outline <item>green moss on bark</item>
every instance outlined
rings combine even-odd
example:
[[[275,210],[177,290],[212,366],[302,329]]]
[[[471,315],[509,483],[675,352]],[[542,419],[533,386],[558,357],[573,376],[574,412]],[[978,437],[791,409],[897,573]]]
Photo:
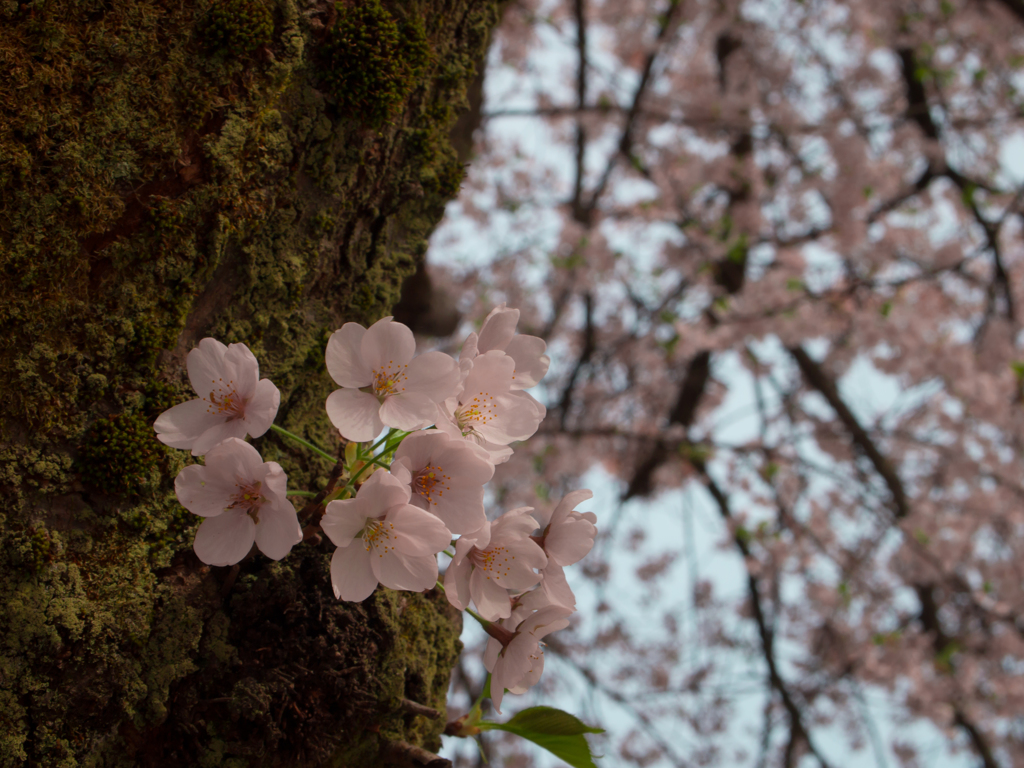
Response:
[[[322,365],[328,333],[346,321],[372,322],[389,311],[462,174],[446,137],[496,17],[495,4],[464,1],[373,4],[376,25],[393,25],[398,35],[376,74],[398,73],[391,89],[361,93],[362,108],[354,115],[351,90],[326,90],[324,62],[343,14],[302,0],[197,2],[173,0],[73,0],[0,4],[0,154],[0,494],[0,766],[259,765],[375,765],[381,738],[398,737],[436,748],[441,723],[406,716],[396,706],[403,695],[441,708],[459,630],[439,596],[379,593],[361,605],[337,603],[329,589],[327,544],[303,544],[281,564],[256,556],[244,562],[232,587],[227,569],[204,568],[189,551],[197,521],[173,499],[173,477],[191,457],[146,439],[155,414],[189,396],[183,356],[204,335],[247,343],[283,393],[278,422],[332,448],[338,442],[322,411],[331,383]],[[254,442],[266,459],[283,463],[294,487],[322,484],[328,468],[269,435]],[[246,16],[222,13],[238,4],[269,10]],[[221,24],[223,41],[210,45],[210,24]],[[387,115],[369,131],[366,115]]]

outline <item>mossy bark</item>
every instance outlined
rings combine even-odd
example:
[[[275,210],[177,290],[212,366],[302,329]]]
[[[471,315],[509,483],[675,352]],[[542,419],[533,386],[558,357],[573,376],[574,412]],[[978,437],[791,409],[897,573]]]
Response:
[[[388,313],[448,200],[456,193],[464,170],[447,140],[498,14],[495,0],[356,0],[335,4],[300,0],[0,0],[0,226],[0,692],[0,766],[283,765],[375,766],[384,741],[399,738],[436,750],[443,723],[403,712],[402,697],[442,709],[458,647],[459,620],[437,594],[378,592],[362,604],[338,603],[330,591],[328,544],[303,543],[280,564],[252,555],[237,573],[199,564],[190,547],[197,521],[174,500],[173,477],[191,457],[157,443],[150,425],[160,411],[191,396],[182,367],[187,350],[203,336],[247,343],[283,394],[278,423],[334,450],[340,441],[322,412],[331,384],[322,364],[327,335],[345,321],[369,323]],[[267,435],[253,442],[265,458],[284,465],[292,487],[319,488],[331,466]]]

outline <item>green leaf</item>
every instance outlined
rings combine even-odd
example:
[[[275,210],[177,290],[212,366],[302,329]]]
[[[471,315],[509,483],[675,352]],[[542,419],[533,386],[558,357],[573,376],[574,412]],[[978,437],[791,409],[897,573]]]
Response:
[[[597,768],[584,734],[589,733],[604,733],[603,729],[590,727],[574,716],[570,714],[552,707],[540,706],[523,710],[506,723],[499,723],[484,721],[479,723],[480,730],[503,730],[531,741],[547,750],[574,768]]]

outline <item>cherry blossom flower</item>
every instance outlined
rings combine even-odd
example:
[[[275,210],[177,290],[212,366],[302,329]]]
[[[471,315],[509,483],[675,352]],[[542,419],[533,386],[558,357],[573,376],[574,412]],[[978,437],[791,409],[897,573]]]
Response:
[[[545,354],[546,342],[538,337],[514,333],[521,313],[518,309],[508,309],[503,302],[493,309],[486,317],[479,333],[471,333],[464,342],[460,355],[460,360],[471,360],[484,353],[494,350],[502,351],[513,359],[515,365],[511,390],[526,389],[537,385],[547,372],[551,359]]]
[[[537,528],[537,521],[529,515],[533,508],[524,507],[507,512],[495,521],[486,523],[480,530],[462,536],[456,543],[455,555],[445,574],[445,588],[449,601],[460,610],[466,608],[471,600],[486,620],[510,617],[511,603],[507,590],[522,591],[538,583],[542,577],[533,570],[545,567],[548,561],[543,551],[530,537],[530,533]]]
[[[596,532],[596,515],[591,512],[581,513],[573,510],[578,504],[593,497],[593,492],[584,489],[568,493],[550,513],[534,512],[542,532],[538,542],[544,550],[549,562],[541,572],[543,578],[541,587],[553,603],[562,605],[568,608],[575,608],[575,597],[568,585],[563,568],[581,560],[592,549]]]
[[[195,536],[194,549],[201,562],[217,566],[232,565],[243,559],[249,552],[254,542],[265,555],[279,561],[303,538],[295,509],[286,496],[287,476],[277,462],[264,462],[256,449],[239,438],[231,437],[221,442],[205,454],[205,465],[191,465],[182,469],[175,479],[175,493],[183,506],[195,514],[205,517]]]
[[[540,641],[547,635],[568,626],[572,610],[560,605],[547,605],[535,611],[523,610],[527,615],[518,622],[510,640],[505,644],[491,636],[484,657],[485,668],[491,673],[491,700],[497,712],[501,713],[500,707],[505,691],[520,694],[539,681],[543,670],[544,661]],[[505,621],[500,624],[505,630],[510,622]]]
[[[245,344],[235,343],[226,346],[214,338],[204,338],[186,357],[186,366],[192,387],[200,397],[173,407],[159,415],[154,424],[158,439],[171,447],[191,450],[194,456],[202,455],[227,438],[244,438],[247,434],[256,437],[263,435],[270,427],[276,416],[280,401],[279,389],[268,379],[260,379],[258,361]]]
[[[356,498],[329,502],[320,525],[337,547],[331,562],[332,585],[337,598],[350,601],[362,601],[370,595],[379,583],[389,588],[421,592],[435,585],[438,574],[436,555],[451,542],[451,534],[439,518],[410,503],[411,490],[409,485],[388,472],[377,472],[360,487]]]
[[[411,431],[431,424],[436,420],[436,406],[457,391],[460,375],[459,365],[452,357],[440,352],[428,352],[414,358],[416,340],[408,327],[386,316],[367,329],[356,323],[347,323],[330,337],[326,352],[326,365],[331,376],[342,388],[333,392],[327,399],[326,406],[329,418],[346,439],[361,442],[371,440],[379,434],[385,426]]]
[[[488,452],[493,463],[503,463],[513,454],[508,443],[527,439],[534,434],[546,414],[545,407],[525,392],[511,390],[512,378],[515,368],[514,360],[502,352],[493,350],[476,357],[466,375],[461,393],[447,399],[441,407],[436,427],[452,436],[461,436],[474,441]]]
[[[451,437],[444,432],[430,430],[406,436],[397,450],[390,471],[412,486],[411,503],[439,517],[452,534],[460,534],[479,529],[486,524],[483,501],[484,486],[494,474],[494,467],[483,450],[467,441]]]

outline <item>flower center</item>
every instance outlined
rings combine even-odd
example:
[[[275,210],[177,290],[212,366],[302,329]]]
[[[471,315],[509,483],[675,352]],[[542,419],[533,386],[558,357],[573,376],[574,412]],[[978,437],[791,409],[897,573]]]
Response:
[[[406,373],[407,365],[395,365],[393,361],[389,361],[388,365],[372,369],[373,378],[372,391],[379,398],[384,398],[405,391],[404,383],[408,377]]]
[[[260,506],[267,500],[261,494],[261,482],[257,482],[248,485],[240,484],[236,485],[238,491],[235,495],[231,497],[231,502],[226,509],[241,509],[253,519],[257,525],[259,522],[259,512]]]
[[[207,410],[209,414],[220,415],[226,414],[231,419],[244,417],[245,401],[237,394],[233,379],[226,382],[222,379],[211,380],[212,388],[207,399],[209,404]]]
[[[372,548],[378,551],[378,556],[382,557],[394,550],[394,541],[397,537],[394,529],[394,525],[383,519],[369,519],[362,532],[362,540],[368,553]]]
[[[429,504],[436,506],[446,490],[450,490],[450,476],[445,474],[440,466],[428,465],[414,475],[412,483],[413,490],[419,495],[427,500]]]
[[[497,416],[497,406],[493,396],[486,393],[481,392],[459,407],[455,414],[457,423],[464,437],[476,434],[478,426],[484,426]]]
[[[487,574],[486,578],[490,580],[493,576],[496,580],[508,576],[515,558],[505,546],[497,546],[482,550],[473,548],[467,556],[475,566],[484,570]]]

